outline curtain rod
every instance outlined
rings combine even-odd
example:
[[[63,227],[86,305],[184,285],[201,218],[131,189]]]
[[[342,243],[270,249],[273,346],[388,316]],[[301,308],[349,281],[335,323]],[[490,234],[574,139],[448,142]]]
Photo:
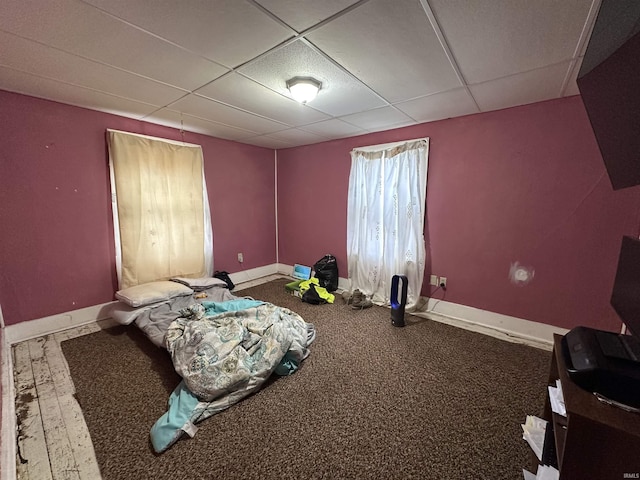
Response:
[[[178,140],[174,140],[146,135],[129,132],[113,129],[107,128],[107,132],[111,132],[129,135],[164,142],[181,146],[201,148],[201,145],[196,144],[188,143]]]
[[[359,147],[354,147],[351,151],[357,151],[372,152],[390,149],[412,142],[423,141],[429,142],[429,137],[424,137],[420,138],[412,139],[402,141],[376,145]]]

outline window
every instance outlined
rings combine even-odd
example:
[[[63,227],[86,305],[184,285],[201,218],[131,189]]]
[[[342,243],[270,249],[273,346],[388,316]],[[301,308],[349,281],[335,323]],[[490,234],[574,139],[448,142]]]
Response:
[[[116,264],[120,289],[157,280],[169,279],[174,276],[198,276],[211,275],[213,268],[211,223],[204,175],[202,150],[200,146],[112,130],[108,130],[108,139],[116,249]]]
[[[377,302],[388,303],[392,276],[398,274],[406,275],[408,280],[408,307],[414,306],[420,295],[424,274],[426,250],[424,239],[424,225],[429,139],[420,139],[395,144],[358,148],[351,151],[352,163],[349,183],[348,204],[347,247],[348,267],[352,290],[357,288]]]

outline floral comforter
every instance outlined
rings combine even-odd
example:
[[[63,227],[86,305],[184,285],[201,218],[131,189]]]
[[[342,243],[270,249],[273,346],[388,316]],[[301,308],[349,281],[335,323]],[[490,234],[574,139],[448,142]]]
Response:
[[[298,364],[308,355],[308,324],[297,314],[287,309],[272,304],[242,299],[219,304],[207,303],[195,304],[183,311],[183,315],[170,325],[165,338],[165,345],[171,356],[176,370],[183,378],[187,387],[203,401],[212,401],[232,391],[251,389],[265,381],[287,355],[286,361]]]
[[[166,450],[185,432],[192,436],[197,429],[194,424],[227,408],[253,392],[257,391],[272,373],[287,375],[295,372],[300,364],[309,354],[308,347],[315,338],[314,325],[306,323],[296,312],[268,303],[245,299],[240,299],[220,303],[206,302],[191,305],[181,311],[181,317],[171,323],[165,337],[165,345],[171,356],[176,370],[184,379],[169,398],[169,411],[155,423],[151,431],[151,437],[155,450],[159,452]]]

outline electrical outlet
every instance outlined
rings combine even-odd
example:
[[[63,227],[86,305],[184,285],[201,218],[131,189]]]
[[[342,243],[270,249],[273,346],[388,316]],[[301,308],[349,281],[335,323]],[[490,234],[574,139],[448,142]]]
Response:
[[[446,288],[447,284],[447,278],[445,277],[440,277],[439,280],[439,286],[444,289]]]
[[[239,263],[243,263],[243,253],[238,253],[237,258]]]
[[[439,280],[437,275],[431,275],[430,278],[430,285],[434,286],[438,286],[439,284]]]

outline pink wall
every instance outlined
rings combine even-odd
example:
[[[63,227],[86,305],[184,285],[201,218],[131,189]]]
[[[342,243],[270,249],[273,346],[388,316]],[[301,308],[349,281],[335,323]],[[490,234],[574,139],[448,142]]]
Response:
[[[327,252],[337,255],[341,276],[346,277],[346,201],[350,163],[349,152],[353,147],[427,136],[431,138],[426,230],[429,258],[426,273],[448,276],[447,292],[437,291],[432,296],[460,304],[568,328],[580,324],[616,330],[620,325],[608,303],[621,235],[639,233],[640,187],[613,192],[579,96],[548,102],[279,151],[278,155],[279,261],[311,264]],[[7,325],[110,301],[115,289],[114,253],[105,132],[106,127],[176,139],[181,137],[175,129],[0,91],[0,227],[0,302]],[[202,144],[213,220],[215,267],[233,272],[275,262],[274,164],[272,151],[187,132],[184,141]],[[508,275],[512,261],[535,268],[535,280],[523,288],[510,283]],[[236,253],[243,252],[246,262],[237,264]],[[430,287],[425,283],[422,294],[429,295]]]
[[[21,95],[0,91],[0,262],[0,301],[6,325],[111,301],[116,287],[113,232],[105,129],[111,128],[179,140],[181,134],[174,129]],[[214,268],[233,272],[275,263],[274,153],[270,150],[186,132],[184,141],[202,145],[214,233]],[[237,252],[243,252],[245,261],[241,266],[237,261]]]
[[[613,192],[580,97],[575,97],[431,123],[314,145],[278,151],[279,261],[288,264],[299,263],[312,264],[328,251],[336,256],[341,277],[347,277],[346,256],[346,207],[351,148],[428,136],[431,143],[428,170],[426,236],[428,250],[427,279],[431,273],[449,278],[447,292],[437,291],[432,296],[452,302],[508,315],[567,328],[580,324],[618,331],[620,323],[609,305],[609,301],[622,234],[638,235],[640,212],[640,187]],[[508,279],[512,261],[535,269],[534,281],[525,286],[516,286]],[[423,288],[423,295],[431,295],[427,280]]]

